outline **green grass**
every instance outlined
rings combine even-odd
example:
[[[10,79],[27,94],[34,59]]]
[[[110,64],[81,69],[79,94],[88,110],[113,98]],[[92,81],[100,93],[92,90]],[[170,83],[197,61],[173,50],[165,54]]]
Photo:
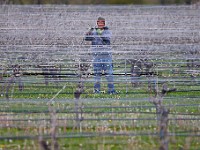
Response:
[[[147,100],[155,94],[147,92],[148,86],[145,77],[142,77],[142,84],[138,87],[133,87],[130,83],[122,82],[114,84],[119,94],[113,95],[106,94],[107,88],[107,82],[102,83],[102,94],[93,94],[93,83],[89,82],[85,82],[85,88],[84,92],[81,96],[80,101],[84,104],[82,109],[84,118],[81,124],[81,128],[75,128],[76,123],[74,109],[75,104],[74,93],[77,87],[77,82],[72,82],[60,83],[56,84],[52,82],[47,86],[39,80],[40,84],[26,83],[23,91],[18,90],[17,84],[10,88],[9,95],[9,100],[5,99],[5,95],[0,97],[0,118],[1,122],[0,133],[2,140],[0,140],[0,149],[31,149],[39,150],[38,135],[42,135],[51,144],[51,118],[47,102],[55,96],[63,87],[66,83],[66,88],[61,91],[54,100],[55,100],[51,107],[55,108],[58,124],[57,132],[58,136],[58,142],[61,149],[77,150],[81,149],[100,150],[104,149],[113,150],[142,150],[146,149],[150,150],[159,149],[159,135],[151,135],[151,133],[159,133],[159,128],[157,120],[147,120],[152,118],[156,118],[156,110],[154,105]],[[166,107],[170,108],[169,121],[169,125],[168,129],[170,133],[174,133],[174,136],[169,136],[169,149],[180,149],[188,146],[190,150],[200,148],[199,136],[194,135],[200,133],[198,116],[200,112],[200,102],[199,95],[200,85],[196,82],[188,82],[184,83],[171,81],[169,77],[170,72],[163,72],[165,77],[159,78],[159,82],[158,86],[161,91],[163,80],[168,79],[168,88],[177,88],[177,91],[168,94],[163,98],[163,102]],[[195,120],[181,120],[182,118],[193,119]],[[110,133],[115,133],[116,135],[111,136]],[[186,75],[186,79],[192,79]],[[145,133],[150,135],[139,135]]]
[[[73,138],[66,138],[58,139],[60,149],[77,150],[81,149],[88,150],[88,149],[93,150],[101,150],[105,149],[112,150],[142,150],[146,149],[151,150],[159,149],[159,140],[157,137],[147,136],[126,136],[128,137],[120,136],[108,137],[102,136],[104,137],[93,137]],[[17,140],[4,140],[4,142],[0,141],[0,148],[5,149],[24,149],[39,150],[39,146],[38,141],[37,139],[33,140],[23,140],[25,141]],[[185,148],[187,147],[187,143],[191,142],[190,149],[191,150],[197,150],[200,145],[199,140],[198,138],[186,137],[174,138],[176,137],[171,137],[169,147],[169,149],[178,149]],[[49,145],[50,145],[51,141],[52,140],[47,140]]]

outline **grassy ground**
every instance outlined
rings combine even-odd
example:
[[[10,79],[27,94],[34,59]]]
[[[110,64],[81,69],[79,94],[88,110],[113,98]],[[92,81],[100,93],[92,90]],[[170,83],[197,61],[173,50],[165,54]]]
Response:
[[[61,149],[100,149],[116,150],[133,149],[137,150],[148,149],[159,149],[159,127],[156,120],[156,110],[154,105],[147,100],[154,95],[147,92],[147,84],[143,83],[138,87],[132,87],[131,84],[116,85],[116,89],[121,89],[117,95],[109,95],[105,93],[98,94],[92,94],[92,83],[85,83],[85,92],[81,96],[79,104],[83,111],[79,110],[79,117],[81,112],[84,119],[80,122],[80,127],[77,128],[76,114],[74,109],[75,105],[74,97],[73,93],[76,88],[76,84],[72,83],[68,83],[66,87],[56,98],[52,106],[56,110],[57,128],[57,140]],[[32,86],[25,85],[25,90],[21,92],[15,87],[10,99],[8,100],[1,97],[0,109],[1,111],[1,130],[0,128],[1,137],[0,148],[5,149],[39,149],[38,135],[41,135],[50,146],[51,140],[51,129],[52,131],[51,117],[47,103],[64,85],[64,82],[57,85],[50,83],[50,85]],[[176,86],[177,91],[166,95],[163,100],[166,107],[170,108],[169,121],[169,149],[181,149],[187,147],[190,149],[198,149],[200,147],[199,138],[199,120],[198,115],[200,111],[199,106],[200,102],[198,98],[199,96],[198,85],[187,86],[187,92],[183,86]],[[106,89],[106,82],[101,89]]]
[[[0,118],[1,122],[0,135],[0,149],[40,149],[40,144],[39,139],[42,138],[50,148],[52,141],[53,125],[56,126],[56,136],[60,149],[67,149],[72,150],[76,149],[105,150],[142,150],[146,149],[150,150],[159,149],[160,143],[160,121],[156,112],[155,105],[149,101],[155,96],[155,92],[149,91],[148,78],[143,75],[140,79],[140,84],[135,87],[131,84],[129,76],[115,76],[115,87],[118,93],[114,95],[107,94],[107,83],[105,79],[102,79],[101,90],[101,94],[93,94],[93,79],[90,77],[84,80],[84,91],[81,95],[78,101],[75,100],[74,93],[80,80],[78,77],[63,78],[57,82],[49,78],[49,84],[45,86],[43,76],[32,77],[28,76],[23,78],[24,82],[24,91],[19,91],[17,83],[13,83],[8,92],[9,99],[5,98],[6,85],[0,99]],[[160,70],[158,65],[157,70],[158,77],[151,77],[151,88],[154,88],[153,80],[155,81],[158,95],[155,99],[161,99],[160,94],[163,83],[167,83],[168,88],[176,88],[176,91],[166,94],[163,98],[163,103],[165,107],[170,109],[168,127],[169,149],[197,149],[200,147],[199,138],[200,131],[199,126],[199,117],[200,110],[199,106],[200,102],[199,97],[199,93],[200,89],[198,76],[194,78],[187,74],[184,74],[184,69],[169,70],[176,67],[172,66],[164,70]],[[55,112],[55,116],[56,124],[52,124],[52,107]],[[47,105],[50,100],[52,105]]]

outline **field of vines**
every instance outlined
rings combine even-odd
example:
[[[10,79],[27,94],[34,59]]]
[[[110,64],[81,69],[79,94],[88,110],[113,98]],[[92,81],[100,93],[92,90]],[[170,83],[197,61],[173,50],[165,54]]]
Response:
[[[196,5],[187,6],[183,5],[156,6],[152,5],[145,6],[135,5],[0,5],[0,150],[111,150],[200,150],[200,144],[200,20],[200,7]],[[107,94],[106,74],[102,71],[101,80],[101,90],[100,94],[95,94],[93,88],[94,84],[93,57],[90,42],[84,40],[85,33],[95,27],[97,18],[101,16],[106,19],[106,24],[112,32],[111,46],[113,59],[115,94]]]

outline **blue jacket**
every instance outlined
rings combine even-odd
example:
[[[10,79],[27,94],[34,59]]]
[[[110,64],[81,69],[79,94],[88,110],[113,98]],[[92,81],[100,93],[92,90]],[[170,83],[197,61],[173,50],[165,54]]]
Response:
[[[86,32],[85,40],[87,41],[91,41],[92,46],[93,56],[100,58],[109,57],[111,57],[111,50],[110,43],[111,37],[111,33],[108,29],[108,27],[104,27],[104,29],[100,36],[97,31],[97,28],[93,29],[91,29],[87,34]]]
[[[97,28],[91,30],[86,34],[85,39],[87,41],[91,41],[92,43],[92,45],[99,45],[97,46],[104,45],[110,45],[111,33],[108,28],[109,27],[104,27],[104,29],[101,35],[98,35],[97,30]]]

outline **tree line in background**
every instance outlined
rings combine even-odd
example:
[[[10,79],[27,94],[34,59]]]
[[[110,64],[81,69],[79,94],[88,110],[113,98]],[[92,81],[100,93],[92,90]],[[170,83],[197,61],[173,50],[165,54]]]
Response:
[[[161,5],[170,4],[191,4],[195,3],[200,0],[1,0],[0,4],[23,4],[21,5],[28,4],[163,4]]]

